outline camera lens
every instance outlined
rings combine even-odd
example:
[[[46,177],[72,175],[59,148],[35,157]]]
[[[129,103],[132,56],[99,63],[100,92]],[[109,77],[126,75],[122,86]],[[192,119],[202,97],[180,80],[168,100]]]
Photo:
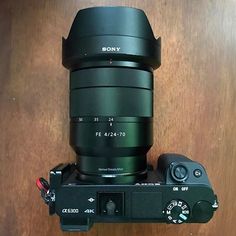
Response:
[[[145,178],[147,171],[146,155],[153,143],[153,129],[152,125],[153,109],[153,70],[160,66],[160,38],[155,38],[145,13],[138,9],[123,7],[96,7],[80,10],[76,15],[67,39],[63,39],[63,65],[70,70],[70,143],[77,154],[78,160],[78,177],[83,181],[106,184],[122,184],[131,183]]]

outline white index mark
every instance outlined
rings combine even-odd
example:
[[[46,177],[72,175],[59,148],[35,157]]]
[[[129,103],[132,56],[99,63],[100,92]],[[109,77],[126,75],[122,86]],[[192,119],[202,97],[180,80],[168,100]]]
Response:
[[[179,217],[184,220],[187,220],[187,217],[185,215],[181,214],[180,213]]]

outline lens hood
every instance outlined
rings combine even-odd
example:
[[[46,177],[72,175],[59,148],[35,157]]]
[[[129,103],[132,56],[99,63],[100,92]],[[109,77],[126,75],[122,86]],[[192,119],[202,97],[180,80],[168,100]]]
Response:
[[[126,7],[94,7],[81,10],[77,13],[71,28],[67,39],[63,38],[62,57],[62,62],[64,66],[72,71],[84,68],[95,67],[104,67],[115,66],[140,68],[152,71],[160,66],[161,62],[161,42],[160,38],[156,39],[155,38],[148,20],[144,12],[138,9]]]

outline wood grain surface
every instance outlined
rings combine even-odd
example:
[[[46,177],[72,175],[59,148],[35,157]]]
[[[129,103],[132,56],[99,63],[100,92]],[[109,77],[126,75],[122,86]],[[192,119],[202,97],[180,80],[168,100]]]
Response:
[[[0,236],[28,236],[92,235],[113,236],[144,235],[190,236],[195,235],[230,236],[236,235],[235,211],[236,207],[236,127],[235,123],[236,115],[236,1],[178,0],[133,0],[128,1],[62,0],[41,1],[31,0],[1,1],[0,6]],[[219,198],[220,206],[213,219],[207,224],[189,224],[177,225],[155,224],[95,224],[89,233],[61,233],[58,216],[49,217],[47,207],[43,203],[35,186],[35,181],[38,176],[48,176],[49,169],[61,162],[75,161],[75,155],[68,143],[69,126],[68,107],[68,72],[61,64],[61,37],[67,35],[72,22],[79,9],[99,5],[125,5],[140,8],[146,12],[156,36],[162,36],[162,66],[155,73],[155,104],[154,145],[148,155],[150,161],[155,165],[157,156],[164,152],[174,152],[186,154],[194,160],[201,162],[206,168],[210,179]]]

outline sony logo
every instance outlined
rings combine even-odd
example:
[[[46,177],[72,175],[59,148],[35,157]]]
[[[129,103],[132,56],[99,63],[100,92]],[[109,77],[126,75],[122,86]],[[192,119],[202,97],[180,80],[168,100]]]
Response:
[[[121,48],[119,47],[102,47],[102,51],[105,52],[119,52]]]
[[[62,209],[62,213],[79,213],[79,209],[74,208],[64,209],[66,208]]]

